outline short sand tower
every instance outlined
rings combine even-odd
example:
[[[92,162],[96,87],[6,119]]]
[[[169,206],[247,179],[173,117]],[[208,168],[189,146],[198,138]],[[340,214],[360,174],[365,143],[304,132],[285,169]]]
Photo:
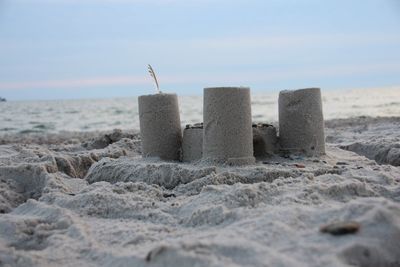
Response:
[[[182,161],[185,162],[190,162],[194,161],[199,160],[202,158],[203,135],[203,126],[202,122],[197,124],[191,125],[187,125],[184,130],[183,132],[182,153]]]
[[[253,123],[252,127],[253,131],[253,142],[254,156],[257,158],[264,158],[272,155],[276,152],[277,148],[277,134],[276,129],[273,125],[264,123],[260,123],[256,124]]]
[[[140,128],[142,143],[142,157],[158,157],[165,160],[180,160],[180,156],[182,141],[182,135],[179,110],[178,99],[176,94],[169,94],[159,93],[161,94],[147,95],[143,95],[138,98],[139,104],[139,110]]]
[[[308,156],[316,156],[325,154],[325,145],[324,124],[321,94],[320,88],[307,88],[305,89],[281,91],[279,95],[279,141],[282,151],[288,153],[302,153]]]
[[[253,155],[253,142],[252,125],[251,110],[250,89],[245,87],[218,87],[214,88],[204,88],[204,104],[203,119],[204,123],[203,140],[203,159],[207,161],[211,161],[219,163],[226,163],[234,165],[242,165],[255,163],[255,159]]]

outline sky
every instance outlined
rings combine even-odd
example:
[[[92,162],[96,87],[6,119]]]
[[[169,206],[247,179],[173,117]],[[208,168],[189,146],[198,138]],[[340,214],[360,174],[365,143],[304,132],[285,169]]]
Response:
[[[87,98],[124,97],[155,93],[154,85],[147,71],[147,64],[151,64],[158,76],[161,90],[165,92],[175,92],[181,95],[201,95],[204,87],[221,86],[249,86],[255,92],[312,87],[320,87],[327,90],[351,88],[389,87],[400,85],[400,0],[182,0],[0,0],[0,96],[12,100]]]

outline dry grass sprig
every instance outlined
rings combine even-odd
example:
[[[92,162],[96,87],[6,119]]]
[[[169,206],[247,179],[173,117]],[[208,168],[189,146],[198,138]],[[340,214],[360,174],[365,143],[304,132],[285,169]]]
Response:
[[[148,66],[148,72],[149,72],[151,76],[154,80],[156,87],[157,93],[159,93],[160,95],[161,91],[160,90],[158,81],[155,73],[153,69],[149,63]]]

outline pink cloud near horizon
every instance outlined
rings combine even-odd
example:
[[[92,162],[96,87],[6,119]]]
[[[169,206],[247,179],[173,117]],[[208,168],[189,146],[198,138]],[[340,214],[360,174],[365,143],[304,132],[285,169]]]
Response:
[[[205,85],[246,85],[241,83],[264,82],[288,79],[321,77],[326,76],[336,76],[360,74],[373,73],[379,71],[389,72],[392,71],[400,71],[400,63],[387,63],[383,64],[359,65],[350,65],[328,66],[322,68],[304,69],[295,69],[280,71],[269,71],[247,72],[218,74],[178,75],[159,75],[160,84],[174,84],[201,83]],[[13,82],[0,82],[0,90],[13,90],[42,89],[87,88],[99,86],[124,86],[145,85],[151,87],[153,86],[151,78],[147,76],[124,76],[109,76],[93,77],[64,80],[52,80]]]

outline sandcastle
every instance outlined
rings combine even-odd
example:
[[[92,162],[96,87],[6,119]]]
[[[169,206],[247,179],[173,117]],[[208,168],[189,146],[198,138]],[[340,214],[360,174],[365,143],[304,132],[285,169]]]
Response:
[[[182,133],[180,121],[178,100],[176,94],[167,94],[161,93],[139,97],[139,105],[140,127],[142,138],[142,157],[158,157],[165,160],[179,160],[185,162],[201,161],[209,163],[236,165],[243,165],[254,164],[256,158],[261,159],[277,154],[301,154],[305,156],[319,156],[325,154],[324,122],[323,118],[321,92],[319,88],[311,88],[281,91],[279,95],[279,137],[275,127],[269,124],[253,124],[251,117],[251,110],[250,89],[246,87],[217,87],[204,89],[204,106],[203,117],[204,123],[186,126]]]

